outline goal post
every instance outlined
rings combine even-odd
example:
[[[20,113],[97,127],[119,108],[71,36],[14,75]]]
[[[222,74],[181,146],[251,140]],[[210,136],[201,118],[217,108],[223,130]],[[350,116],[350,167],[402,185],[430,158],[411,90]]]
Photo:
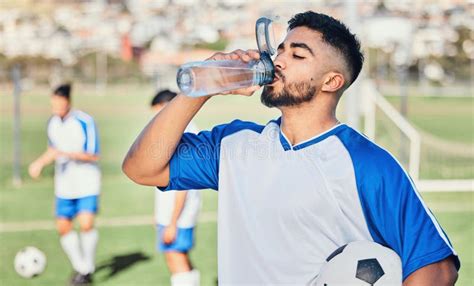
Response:
[[[360,89],[362,96],[362,112],[364,127],[364,132],[366,136],[378,144],[392,151],[396,148],[392,145],[400,144],[403,148],[405,141],[408,141],[409,146],[408,150],[409,154],[406,162],[400,159],[401,155],[395,152],[394,156],[404,165],[420,191],[440,192],[445,191],[474,191],[474,180],[469,172],[465,172],[466,178],[457,178],[450,176],[467,165],[464,161],[474,159],[474,156],[468,152],[458,152],[458,144],[452,143],[454,150],[446,149],[446,143],[434,145],[432,141],[433,136],[418,130],[403,116],[390,103],[377,89],[373,81],[369,79],[363,79],[360,84]],[[448,174],[448,178],[436,177],[436,174],[424,177],[419,173],[429,173],[426,167],[423,170],[423,165],[428,165],[425,158],[434,153],[442,156],[447,153],[445,160],[461,161],[461,166],[454,166],[456,162],[443,167],[454,170]],[[396,130],[404,136],[394,141],[394,135],[382,141],[381,130],[390,129]],[[428,163],[437,167],[437,161]],[[426,154],[422,157],[423,152]],[[381,116],[384,117],[382,121]]]

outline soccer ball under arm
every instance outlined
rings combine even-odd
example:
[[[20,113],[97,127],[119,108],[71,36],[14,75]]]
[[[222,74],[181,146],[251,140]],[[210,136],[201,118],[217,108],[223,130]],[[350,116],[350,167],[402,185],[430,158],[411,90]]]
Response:
[[[309,285],[316,286],[344,286],[348,285],[355,286],[402,286],[402,267],[400,257],[392,250],[379,244],[368,241],[355,241],[338,248],[328,257],[319,274]]]

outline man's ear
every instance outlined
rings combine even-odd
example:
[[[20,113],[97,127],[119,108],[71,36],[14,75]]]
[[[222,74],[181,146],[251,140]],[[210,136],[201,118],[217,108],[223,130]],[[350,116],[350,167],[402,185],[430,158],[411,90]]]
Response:
[[[341,90],[345,85],[345,81],[344,76],[340,73],[335,72],[331,72],[326,75],[322,85],[321,90],[325,92],[335,93]]]

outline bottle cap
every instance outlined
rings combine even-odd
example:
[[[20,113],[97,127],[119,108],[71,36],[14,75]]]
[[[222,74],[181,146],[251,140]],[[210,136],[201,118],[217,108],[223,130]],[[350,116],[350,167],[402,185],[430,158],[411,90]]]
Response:
[[[273,62],[271,59],[270,55],[266,52],[262,52],[260,55],[260,63],[263,65],[264,69],[259,85],[263,86],[264,85],[270,84],[273,80],[275,75],[275,70]]]

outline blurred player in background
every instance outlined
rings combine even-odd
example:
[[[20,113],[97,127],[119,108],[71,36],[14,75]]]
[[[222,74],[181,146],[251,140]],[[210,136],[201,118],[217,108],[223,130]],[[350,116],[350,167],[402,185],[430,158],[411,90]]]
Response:
[[[171,286],[198,286],[200,283],[200,274],[198,270],[193,268],[188,254],[194,244],[194,231],[201,204],[201,199],[200,192],[195,190],[163,192],[156,188],[155,203],[155,218],[157,226],[157,246],[158,250],[164,253],[167,265],[171,274]],[[168,102],[172,100],[177,94],[169,90],[162,90],[156,94],[151,103],[152,110],[156,113],[160,112]],[[196,134],[198,133],[197,127],[191,121],[184,131]]]
[[[101,173],[97,162],[99,158],[99,145],[97,129],[93,117],[81,111],[71,108],[71,84],[63,84],[56,88],[50,98],[51,102],[52,114],[47,125],[48,149],[29,166],[29,175],[35,179],[39,177],[43,168],[55,160],[55,170],[54,181],[56,201],[56,224],[60,237],[60,242],[72,265],[75,272],[71,278],[70,285],[87,285],[92,283],[92,274],[95,269],[95,256],[98,239],[98,232],[94,227],[94,218],[97,213],[101,181]],[[80,225],[80,236],[73,228],[73,218],[77,218]]]

